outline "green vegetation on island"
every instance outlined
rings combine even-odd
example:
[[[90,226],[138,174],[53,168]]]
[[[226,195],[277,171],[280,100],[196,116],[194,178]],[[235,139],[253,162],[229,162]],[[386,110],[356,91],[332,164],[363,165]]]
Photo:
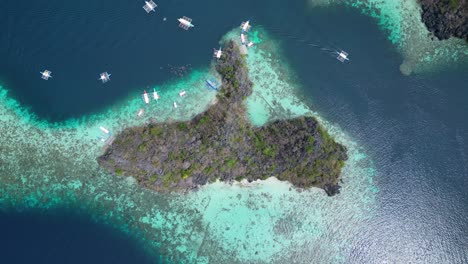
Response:
[[[422,10],[421,17],[427,28],[439,39],[446,39],[453,37],[463,39],[468,42],[468,0],[419,0]]]
[[[339,192],[339,178],[347,156],[345,147],[335,142],[313,116],[309,116],[286,120],[278,120],[260,127],[253,127],[247,119],[244,99],[252,93],[252,83],[249,79],[247,67],[237,45],[232,41],[227,43],[223,56],[218,62],[216,68],[224,80],[215,102],[209,109],[186,122],[157,123],[126,129],[121,132],[98,160],[101,165],[116,175],[134,176],[140,184],[148,188],[160,191],[183,190],[192,189],[217,179],[224,181],[265,179],[274,176],[281,180],[288,181],[297,187],[306,188],[313,186],[323,188],[329,196]]]

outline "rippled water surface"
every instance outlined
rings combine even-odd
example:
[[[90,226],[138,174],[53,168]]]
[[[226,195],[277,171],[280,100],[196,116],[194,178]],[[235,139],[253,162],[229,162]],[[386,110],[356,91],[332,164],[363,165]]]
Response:
[[[283,262],[294,260],[299,263],[468,263],[468,132],[467,45],[456,41],[432,42],[411,14],[411,0],[400,6],[401,1],[349,1],[347,5],[331,5],[326,1],[224,1],[182,1],[160,2],[157,13],[146,15],[139,2],[117,1],[82,1],[75,3],[56,1],[14,2],[0,1],[0,24],[5,27],[0,36],[1,123],[0,156],[0,203],[6,208],[42,208],[84,207],[99,221],[116,228],[112,229],[58,213],[1,213],[0,223],[8,229],[2,239],[9,247],[0,247],[9,262],[16,261],[23,247],[51,263],[64,263],[53,254],[66,256],[70,247],[55,244],[54,239],[90,253],[80,257],[106,261],[110,253],[107,244],[119,252],[114,263],[144,262],[149,260],[139,249],[142,244],[175,262]],[[312,110],[338,140],[350,149],[350,159],[343,173],[343,192],[332,199],[316,189],[300,193],[290,191],[288,185],[272,180],[250,186],[214,184],[190,195],[159,195],[139,189],[128,179],[116,179],[97,168],[94,158],[100,153],[95,139],[99,125],[104,124],[116,132],[128,125],[142,124],[134,115],[141,105],[138,93],[156,85],[164,100],[148,107],[146,112],[160,119],[186,119],[203,109],[215,94],[204,87],[203,79],[210,74],[211,53],[223,35],[248,18],[262,31],[250,37],[258,43],[247,58],[256,91],[248,101],[252,121],[260,124],[273,117],[261,100],[274,101],[298,114]],[[341,64],[327,51],[339,48],[349,51],[351,62]],[[184,15],[191,17],[196,27],[188,32],[178,29],[176,19]],[[89,119],[52,128],[43,120],[60,121],[83,116]],[[103,85],[96,79],[102,70],[112,73],[110,82]],[[53,72],[53,80],[40,80],[39,72],[46,68]],[[188,89],[188,99],[176,98],[179,89]],[[177,112],[170,109],[174,99],[181,105]],[[100,238],[89,243],[93,232]],[[24,107],[40,119],[31,117]],[[381,11],[367,8],[369,4]],[[38,241],[23,244],[19,241]]]

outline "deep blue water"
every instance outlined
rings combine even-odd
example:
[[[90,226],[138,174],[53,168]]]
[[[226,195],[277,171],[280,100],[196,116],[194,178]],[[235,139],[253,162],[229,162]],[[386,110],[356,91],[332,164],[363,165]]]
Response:
[[[2,0],[0,8],[0,24],[3,28],[0,39],[0,79],[19,101],[41,117],[56,121],[98,111],[149,85],[161,83],[175,77],[168,65],[196,68],[205,67],[210,63],[212,48],[217,48],[219,37],[245,19],[251,19],[255,25],[261,24],[276,38],[283,40],[284,53],[302,85],[304,98],[327,119],[339,125],[362,145],[372,157],[379,172],[375,180],[379,188],[377,216],[369,221],[368,228],[353,241],[354,251],[348,262],[371,263],[386,254],[401,256],[402,260],[415,255],[423,261],[435,256],[450,263],[463,258],[467,261],[468,235],[468,111],[467,65],[429,74],[404,76],[398,71],[402,58],[373,20],[347,8],[307,9],[303,1],[225,1],[196,1],[182,0],[157,3],[161,6],[155,14],[147,15],[138,1],[81,1],[72,3],[57,0],[25,2]],[[130,248],[137,243],[114,233],[105,227],[52,214],[29,216],[13,214],[1,217],[0,222],[6,220],[10,229],[19,232],[25,227],[40,225],[41,221],[54,223],[31,229],[16,238],[20,241],[39,241],[33,244],[13,244],[8,252],[32,251],[47,252],[55,247],[62,252],[62,245],[48,244],[44,231],[63,227],[59,232],[68,232],[70,226],[84,234],[101,232],[100,245],[120,244]],[[342,48],[350,52],[351,63],[343,65],[308,43]],[[188,32],[178,29],[176,19],[184,15],[191,17],[196,27]],[[84,249],[89,238],[66,236],[76,248]],[[102,70],[112,73],[111,82],[103,85],[96,79]],[[38,72],[46,68],[53,71],[53,80],[44,82]],[[121,262],[138,262],[139,251],[121,251],[137,260],[130,261],[122,255]],[[97,259],[105,259],[110,252],[103,250],[89,253]],[[47,263],[64,263],[48,259]]]
[[[372,22],[370,18],[345,13],[354,25],[345,27],[336,19],[329,19],[328,25],[337,28],[332,40],[338,43],[345,43],[347,51],[353,55],[351,63],[347,65],[332,63],[325,65],[320,54],[309,52],[307,47],[295,41],[285,41],[287,48],[285,52],[304,87],[304,97],[328,120],[338,124],[362,145],[366,147],[379,173],[376,183],[379,188],[377,216],[369,221],[368,227],[354,243],[354,251],[349,261],[356,263],[375,263],[388,256],[399,256],[402,264],[411,256],[423,263],[436,261],[446,263],[466,263],[468,259],[468,133],[468,106],[465,102],[468,98],[468,65],[453,66],[438,72],[407,76],[401,75],[399,68],[402,58],[386,37]],[[320,63],[310,63],[305,68],[304,53],[310,61],[320,61]],[[357,39],[355,35],[357,24],[361,33]],[[319,24],[320,17],[310,18]],[[344,14],[336,9],[336,17]]]
[[[143,250],[141,244],[125,235],[105,225],[97,224],[84,215],[65,209],[45,212],[29,211],[24,212],[14,211],[0,212],[0,263],[7,263],[110,263],[156,263],[155,258],[151,258],[148,253]]]
[[[22,103],[31,107],[38,116],[54,121],[58,121],[98,111],[120,99],[127,98],[128,94],[138,92],[147,86],[157,84],[177,76],[171,72],[171,67],[201,68],[210,64],[213,48],[219,48],[218,41],[226,32],[236,26],[244,19],[249,19],[256,10],[262,10],[260,2],[244,0],[245,8],[240,8],[240,3],[232,1],[223,1],[222,8],[216,8],[217,1],[170,1],[161,3],[156,13],[146,14],[142,8],[144,1],[132,1],[113,0],[68,2],[59,0],[22,2],[1,0],[0,23],[3,29],[0,38],[0,80],[9,87],[13,87],[13,93]],[[185,15],[192,18],[197,29],[188,31],[178,28],[177,19]],[[112,73],[111,82],[102,85],[98,79],[100,73],[105,71]],[[52,71],[53,79],[47,82],[41,80],[39,72],[45,69]],[[229,9],[231,12],[215,12]],[[167,17],[167,21],[163,22],[163,17]]]

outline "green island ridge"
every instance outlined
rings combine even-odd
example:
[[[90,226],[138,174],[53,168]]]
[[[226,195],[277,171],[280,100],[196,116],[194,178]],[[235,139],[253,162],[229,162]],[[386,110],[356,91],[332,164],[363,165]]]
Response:
[[[194,189],[201,185],[218,180],[229,181],[247,179],[249,182],[274,176],[280,180],[288,181],[298,188],[318,187],[324,189],[329,196],[339,193],[339,186],[341,170],[348,157],[346,147],[335,142],[313,116],[305,116],[287,120],[277,120],[260,127],[252,126],[246,117],[245,99],[252,93],[252,83],[249,78],[246,64],[237,44],[233,41],[229,41],[221,58],[217,61],[216,69],[222,78],[222,84],[214,102],[206,111],[185,122],[150,123],[143,126],[128,128],[121,132],[98,159],[99,164],[115,175],[133,176],[144,187],[162,192]]]
[[[419,0],[422,9],[421,16],[422,20],[425,24],[428,30],[432,32],[437,38],[441,40],[453,37],[463,39],[468,43],[468,0]]]

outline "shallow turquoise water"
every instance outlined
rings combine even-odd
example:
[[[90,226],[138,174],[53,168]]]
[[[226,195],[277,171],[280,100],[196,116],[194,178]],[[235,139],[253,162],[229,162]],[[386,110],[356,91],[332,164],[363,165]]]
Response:
[[[350,159],[343,171],[343,189],[340,195],[330,198],[318,189],[296,192],[289,184],[272,179],[263,182],[226,184],[216,183],[203,187],[195,193],[162,195],[139,188],[131,178],[115,178],[98,168],[96,158],[102,151],[102,144],[95,137],[102,135],[98,126],[104,126],[115,134],[127,127],[154,121],[186,120],[205,109],[215,97],[215,92],[207,89],[204,80],[208,78],[217,78],[211,67],[191,71],[187,76],[155,87],[160,93],[161,99],[144,107],[137,93],[99,113],[74,120],[53,124],[38,119],[9,96],[3,87],[0,94],[0,150],[2,185],[0,189],[0,201],[3,207],[30,208],[78,207],[87,210],[98,220],[109,224],[144,241],[150,249],[159,250],[172,261],[189,263],[284,262],[292,260],[298,263],[318,263],[392,261],[417,261],[450,259],[454,262],[467,260],[466,254],[453,247],[454,253],[448,257],[442,253],[425,255],[426,259],[416,257],[410,249],[400,259],[395,256],[399,253],[385,250],[380,254],[371,254],[366,250],[383,239],[374,237],[382,228],[376,220],[382,205],[376,177],[384,182],[382,171],[388,172],[388,168],[375,166],[375,161],[388,166],[376,150],[367,148],[364,138],[355,139],[344,131],[350,130],[355,134],[353,124],[335,115],[351,116],[353,112],[333,111],[323,113],[340,122],[329,122],[320,116],[320,107],[331,107],[312,94],[305,99],[305,89],[284,54],[284,47],[269,32],[267,28],[256,27],[250,38],[258,44],[248,52],[247,60],[254,85],[254,93],[246,102],[251,122],[259,126],[270,120],[308,114],[315,115],[337,140],[348,147]],[[403,7],[399,1],[369,1],[350,4],[379,19],[379,24],[403,59],[402,73],[434,71],[457,58],[443,55],[466,53],[466,47],[453,40],[445,42],[430,42],[419,21],[412,16],[416,12],[411,4]],[[224,37],[238,40],[238,28]],[[181,99],[177,94],[182,89],[186,89],[188,96]],[[146,109],[142,118],[135,118],[140,108]],[[384,115],[371,120],[386,120]],[[179,108],[172,108],[175,100]],[[462,130],[458,138],[465,138]],[[361,256],[358,252],[365,252],[368,256]],[[393,228],[402,236],[401,229]],[[417,245],[407,242],[415,249]]]
[[[210,75],[209,71],[195,72],[184,80],[188,96],[178,100],[179,107],[174,110],[168,96],[176,97],[180,82],[166,88],[161,100],[150,105],[141,119],[132,118],[142,103],[136,100],[115,107],[105,115],[97,115],[85,121],[77,121],[64,125],[34,124],[25,113],[19,117],[16,103],[4,95],[2,99],[2,132],[2,147],[11,146],[1,157],[8,166],[3,167],[3,177],[2,200],[5,205],[46,208],[67,205],[77,205],[87,208],[127,232],[139,231],[145,239],[159,248],[174,261],[203,262],[209,259],[244,262],[250,260],[271,261],[287,257],[289,250],[305,243],[312,243],[322,252],[329,250],[340,260],[342,242],[332,247],[321,248],[320,239],[327,239],[325,231],[344,218],[354,222],[353,228],[369,216],[377,189],[372,184],[374,169],[361,149],[339,129],[326,122],[321,121],[339,141],[345,143],[349,147],[350,160],[345,168],[343,178],[348,182],[343,189],[343,194],[334,199],[327,198],[323,191],[316,189],[304,192],[296,192],[289,184],[272,180],[252,184],[242,183],[230,184],[218,183],[203,187],[197,192],[185,194],[160,195],[137,187],[131,178],[117,179],[99,169],[95,159],[101,152],[102,144],[95,139],[99,132],[98,126],[103,124],[114,133],[129,125],[143,124],[153,117],[158,121],[186,119],[205,108],[214,97],[214,92],[208,92],[199,74]],[[248,108],[259,110],[269,119],[284,118],[289,108],[293,115],[310,113],[319,116],[311,111],[294,96],[294,87],[278,76],[287,74],[287,68],[272,68],[277,63],[267,55],[277,49],[263,32],[263,39],[269,46],[262,46],[263,42],[251,49],[247,60],[255,85],[254,94],[248,101]],[[283,97],[273,113],[263,104],[274,99],[271,94]],[[258,118],[252,109],[250,116],[255,124],[262,125]],[[358,200],[362,202],[351,207],[344,205]],[[331,212],[327,211],[332,207],[342,208]],[[305,216],[300,219],[296,218],[299,212]],[[304,260],[311,256],[306,255],[299,258]],[[329,254],[321,256],[325,261]],[[351,235],[350,231],[342,235]]]

